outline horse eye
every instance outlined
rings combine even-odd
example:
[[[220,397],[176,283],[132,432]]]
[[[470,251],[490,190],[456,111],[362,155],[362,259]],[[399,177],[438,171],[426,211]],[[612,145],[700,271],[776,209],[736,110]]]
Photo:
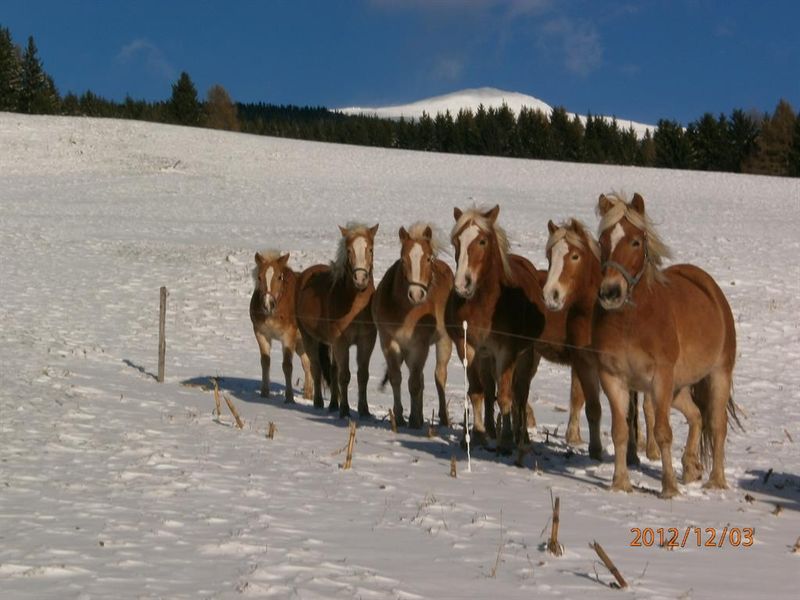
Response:
[[[429,264],[430,263],[433,263],[434,259],[433,255],[432,257],[431,255],[428,259]]]
[[[641,243],[638,239],[634,239],[632,242],[632,246],[634,247],[638,247],[642,244]]]
[[[579,254],[576,253],[571,256],[571,257],[573,261],[575,261],[579,260],[580,257]]]
[[[281,281],[284,281],[284,274],[280,274],[278,278],[280,282]]]
[[[481,239],[479,243],[480,246],[485,246],[486,244],[486,239],[484,238],[485,239]]]

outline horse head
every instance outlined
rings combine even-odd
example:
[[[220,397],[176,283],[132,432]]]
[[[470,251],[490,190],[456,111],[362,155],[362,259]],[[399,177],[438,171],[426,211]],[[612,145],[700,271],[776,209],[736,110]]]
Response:
[[[597,243],[578,220],[571,219],[560,226],[555,225],[552,220],[548,222],[549,237],[546,247],[546,253],[549,264],[546,281],[543,287],[544,303],[549,310],[559,311],[575,300],[585,286],[591,285],[591,275],[598,270],[599,250]]]
[[[644,276],[649,279],[652,275],[661,276],[658,269],[663,257],[669,257],[670,253],[656,233],[649,218],[645,213],[644,198],[637,192],[629,204],[617,195],[601,195],[598,202],[597,211],[601,218],[599,240],[601,251],[602,281],[600,286],[599,295],[600,305],[607,310],[615,310],[621,308],[630,298],[636,286]]]
[[[451,233],[451,241],[454,247],[457,266],[454,284],[454,289],[459,296],[469,299],[474,295],[483,278],[495,268],[502,268],[500,276],[511,277],[507,259],[508,243],[504,232],[496,223],[499,212],[499,205],[487,210],[472,209],[465,211],[454,207],[454,217],[456,222]],[[500,259],[501,264],[497,264],[496,258]]]
[[[346,261],[346,270],[350,275],[356,289],[361,291],[367,288],[372,280],[373,268],[373,255],[374,241],[378,228],[378,224],[370,228],[359,226],[339,227],[342,237],[340,249],[345,253],[340,257]]]
[[[256,286],[263,300],[263,308],[268,316],[273,313],[287,288],[286,279],[287,265],[289,257],[288,253],[282,255],[277,252],[269,251],[264,253],[258,252],[254,255],[256,264],[253,274]]]
[[[436,244],[433,238],[433,231],[430,225],[424,224],[415,224],[411,229],[410,233],[402,226],[399,231],[399,238],[401,242],[401,261],[403,273],[408,285],[407,296],[412,305],[417,305],[422,303],[426,300],[433,278],[434,271],[433,266],[436,255]]]

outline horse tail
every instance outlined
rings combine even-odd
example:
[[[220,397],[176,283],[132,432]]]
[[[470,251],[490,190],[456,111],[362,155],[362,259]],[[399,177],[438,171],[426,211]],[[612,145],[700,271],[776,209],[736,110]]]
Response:
[[[332,372],[331,349],[330,345],[319,342],[318,347],[318,359],[320,364],[321,374],[325,383],[330,390],[332,387]]]
[[[701,412],[702,422],[702,431],[700,443],[700,457],[704,468],[710,466],[712,454],[714,448],[711,430],[711,422],[710,413],[711,407],[710,386],[707,378],[698,382],[690,387],[690,393],[693,400]],[[727,417],[728,425],[736,428],[743,432],[744,428],[740,420],[737,406],[733,398],[733,386],[731,389],[726,405]]]

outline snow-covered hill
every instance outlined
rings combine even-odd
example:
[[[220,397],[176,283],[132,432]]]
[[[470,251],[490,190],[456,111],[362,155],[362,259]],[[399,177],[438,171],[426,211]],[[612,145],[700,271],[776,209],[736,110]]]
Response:
[[[419,153],[305,142],[126,121],[0,114],[0,588],[3,598],[507,598],[621,598],[588,542],[599,541],[631,584],[630,598],[789,598],[797,594],[799,557],[790,551],[800,532],[800,241],[800,182],[788,179]],[[622,188],[641,192],[677,260],[698,263],[718,278],[736,317],[739,353],[734,386],[747,431],[729,434],[726,469],[731,490],[709,493],[692,483],[673,501],[658,500],[660,465],[646,461],[631,472],[635,493],[610,493],[611,460],[591,461],[584,446],[571,452],[564,444],[569,374],[564,368],[543,363],[533,383],[531,398],[539,423],[523,469],[487,451],[474,452],[471,474],[458,444],[461,427],[445,428],[429,439],[424,432],[391,432],[385,419],[392,395],[377,388],[385,367],[379,350],[372,357],[369,401],[378,421],[359,425],[352,470],[339,469],[348,435],[344,422],[303,402],[286,407],[277,384],[272,399],[259,398],[259,356],[248,317],[251,260],[257,247],[289,250],[296,269],[333,257],[340,224],[353,219],[379,224],[375,272],[379,278],[398,255],[397,228],[423,218],[449,231],[453,206],[498,202],[515,251],[543,266],[548,221],[574,216],[595,224],[594,207],[599,192]],[[632,547],[632,528],[754,528],[753,547],[698,548],[692,537],[686,548]],[[216,375],[246,421],[242,431],[212,419],[213,395],[201,386]],[[168,286],[166,382],[155,382],[159,286]],[[549,529],[551,493],[561,498],[560,538],[567,553],[556,559],[541,549]],[[451,415],[459,415],[463,395],[462,370],[452,361],[447,389]],[[687,429],[677,414],[673,417],[676,470]],[[426,369],[426,417],[436,402],[431,366]],[[612,452],[606,401],[601,429],[607,454]],[[279,345],[273,347],[273,381],[281,382]],[[458,479],[449,477],[451,455],[458,460]],[[275,440],[264,437],[269,421],[277,425]]]
[[[539,110],[548,115],[553,110],[550,105],[535,97],[515,92],[510,92],[488,87],[467,89],[402,105],[383,107],[349,107],[337,109],[344,114],[368,114],[384,118],[397,119],[401,117],[408,119],[419,119],[424,112],[432,116],[449,111],[454,118],[460,109],[469,109],[474,112],[481,106],[498,108],[505,104],[516,114],[523,107],[535,110]],[[617,118],[618,127],[625,129],[633,128],[638,137],[643,137],[649,129],[652,134],[655,130],[655,126],[624,119]],[[586,116],[579,115],[580,120],[585,123]],[[612,117],[606,115],[605,119],[610,121]]]

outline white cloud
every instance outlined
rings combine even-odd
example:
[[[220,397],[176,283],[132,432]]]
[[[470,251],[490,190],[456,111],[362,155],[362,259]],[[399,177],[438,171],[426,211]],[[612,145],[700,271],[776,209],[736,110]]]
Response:
[[[127,63],[142,60],[148,69],[155,74],[166,79],[171,80],[176,77],[176,70],[167,60],[160,48],[148,40],[143,38],[138,38],[122,47],[116,58],[123,63]]]
[[[585,21],[575,21],[565,17],[561,17],[547,22],[540,28],[540,46],[549,49],[554,49],[563,56],[564,66],[573,73],[584,76],[597,69],[603,63],[603,48],[598,31],[593,24]]]

